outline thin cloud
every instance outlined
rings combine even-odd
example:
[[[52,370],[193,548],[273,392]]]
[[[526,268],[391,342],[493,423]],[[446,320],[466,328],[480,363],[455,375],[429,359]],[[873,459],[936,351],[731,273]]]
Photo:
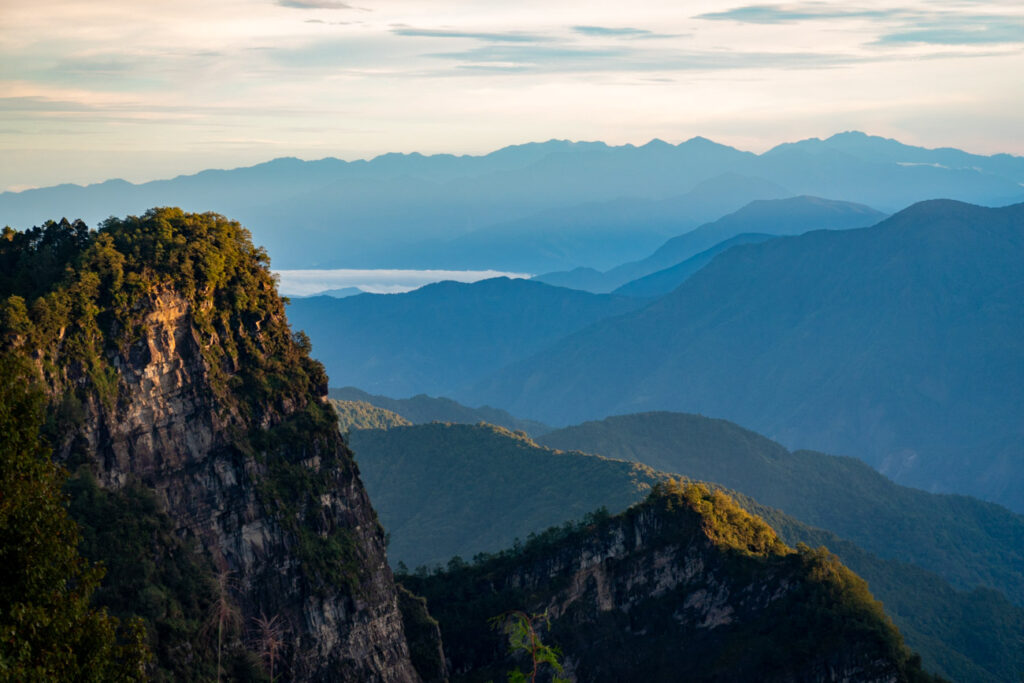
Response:
[[[645,29],[635,29],[631,27],[626,27],[618,28],[599,26],[573,26],[572,30],[586,36],[609,36],[613,37],[622,36],[631,38],[646,37],[650,37],[656,35]]]
[[[0,110],[7,111],[50,112],[77,112],[94,108],[82,103],[62,100],[56,100],[35,96],[21,96],[19,97],[0,97]]]
[[[310,9],[346,10],[361,9],[339,0],[277,0],[277,4],[284,7],[307,10]]]
[[[869,44],[876,45],[930,44],[935,45],[969,45],[1019,43],[1024,42],[1024,20],[1020,15],[967,13],[950,10],[928,11],[904,8],[876,9],[853,7],[834,7],[815,2],[808,3],[747,5],[723,11],[700,14],[697,18],[711,20],[729,20],[743,23],[764,24],[783,24],[807,21],[825,21],[849,19],[870,19],[886,23],[878,38]]]
[[[430,56],[466,62],[472,68],[496,68],[500,70],[518,70],[534,67],[557,67],[579,70],[583,68],[598,68],[612,60],[619,59],[629,55],[631,51],[621,48],[590,48],[513,45],[491,45],[457,52],[437,53]]]
[[[710,51],[643,50],[623,47],[594,48],[505,45],[492,45],[456,52],[437,53],[429,56],[460,61],[459,69],[505,72],[632,72],[711,71],[745,69],[823,69],[874,60],[876,58],[820,53],[796,53],[740,52],[732,50]]]
[[[971,45],[1024,43],[1024,22],[1020,21],[1015,23],[999,20],[989,23],[968,23],[953,27],[932,27],[889,33],[880,37],[874,44],[883,45],[913,44],[950,45]]]
[[[897,9],[888,10],[842,9],[818,3],[805,3],[792,5],[751,5],[733,8],[725,11],[700,14],[696,18],[710,20],[729,20],[745,23],[768,24],[779,24],[810,20],[857,18],[884,19],[900,16],[903,12]]]
[[[411,37],[455,38],[472,39],[488,42],[503,43],[528,43],[549,42],[553,40],[550,36],[517,32],[478,32],[435,29],[420,29],[408,27],[393,28],[393,32],[397,35]]]

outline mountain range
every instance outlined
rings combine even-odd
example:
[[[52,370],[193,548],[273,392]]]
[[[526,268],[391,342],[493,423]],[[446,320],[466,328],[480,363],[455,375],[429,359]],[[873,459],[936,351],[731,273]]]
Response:
[[[504,366],[540,350],[556,340],[608,316],[632,311],[644,304],[644,300],[611,295],[598,295],[520,279],[495,278],[474,283],[440,282],[403,294],[364,294],[345,298],[313,297],[292,300],[287,311],[294,326],[308,334],[334,386],[355,385],[373,393],[402,396],[423,393],[446,394],[465,389]]]
[[[644,259],[620,264],[604,273],[595,284],[592,273],[587,280],[572,280],[567,273],[552,273],[534,278],[545,282],[597,292],[615,291],[621,293],[652,291],[649,282],[627,287],[627,283],[661,272],[661,276],[677,286],[690,274],[744,234],[794,235],[818,229],[847,229],[871,226],[884,218],[885,214],[863,205],[808,196],[755,200],[735,211],[670,239]],[[699,256],[704,257],[670,276],[664,273],[665,269],[680,268],[682,263]],[[657,294],[667,293],[676,287],[664,285],[653,290]],[[756,238],[746,238],[738,242],[760,241]]]
[[[676,410],[728,418],[788,445],[857,456],[902,483],[930,490],[967,492],[1024,511],[1024,470],[1018,462],[1024,438],[1024,309],[1024,204],[992,209],[938,199],[914,205],[875,226],[858,230],[820,231],[734,247],[722,253],[669,294],[638,311],[606,319],[560,340],[531,358],[510,365],[460,398],[499,407],[556,425],[643,410]]]
[[[604,270],[622,262],[641,259],[660,242],[737,209],[752,200],[807,195],[860,203],[891,213],[919,200],[944,197],[986,205],[1001,205],[1024,198],[1024,159],[1005,155],[986,157],[950,150],[928,150],[858,133],[842,133],[823,140],[814,139],[781,145],[758,156],[697,137],[675,146],[656,140],[640,147],[554,141],[508,147],[483,156],[388,154],[366,161],[279,159],[247,168],[216,170],[135,185],[118,179],[84,187],[69,185],[0,194],[0,223],[23,229],[49,218],[55,206],[67,217],[79,217],[94,225],[111,215],[138,214],[152,206],[173,205],[196,211],[213,211],[239,218],[268,251],[276,268],[493,268],[537,273],[587,266]]]
[[[375,407],[385,424],[400,421],[410,424],[419,424],[437,422],[468,424],[488,423],[514,431],[522,431],[533,437],[552,431],[552,427],[539,422],[517,418],[506,411],[486,406],[471,408],[449,398],[428,396],[423,394],[404,399],[394,399],[386,396],[370,394],[354,387],[329,388],[328,395],[332,401],[349,406],[358,403]],[[366,428],[370,426],[354,414],[345,427]]]
[[[271,679],[396,681],[469,680],[509,660],[480,629],[519,608],[527,619],[550,604],[554,635],[567,646],[565,665],[576,677],[612,681],[639,670],[652,680],[676,680],[674,640],[685,645],[687,674],[698,678],[750,672],[778,681],[822,681],[833,675],[933,681],[861,579],[826,550],[787,546],[765,522],[742,509],[720,489],[668,479],[655,485],[647,499],[614,518],[602,511],[468,568],[461,596],[440,573],[429,585],[410,575],[399,585],[387,566],[387,535],[373,508],[327,392],[327,377],[306,336],[291,330],[264,251],[254,246],[242,226],[219,215],[158,208],[89,230],[82,222],[52,221],[25,232],[5,230],[0,245],[0,414],[5,437],[0,444],[0,477],[5,483],[0,529],[3,577],[0,606],[5,622],[0,658],[17,679],[63,679],[96,674],[95,664],[123,680]],[[351,406],[346,418],[403,430],[461,431],[523,444],[540,471],[560,454],[534,445],[525,434],[488,426],[404,425],[403,419],[362,402]],[[651,470],[642,465],[572,454],[566,462],[584,457],[596,476],[588,488],[603,492],[607,463],[635,473],[638,485]],[[549,514],[581,513],[563,496]],[[40,544],[55,541],[60,553],[39,556]],[[85,619],[95,626],[83,637],[74,627]],[[462,660],[467,645],[485,662]],[[644,654],[636,665],[623,655],[630,649]],[[62,538],[50,539],[41,529],[58,529]],[[408,590],[430,590],[428,601]],[[458,484],[458,471],[443,475]]]

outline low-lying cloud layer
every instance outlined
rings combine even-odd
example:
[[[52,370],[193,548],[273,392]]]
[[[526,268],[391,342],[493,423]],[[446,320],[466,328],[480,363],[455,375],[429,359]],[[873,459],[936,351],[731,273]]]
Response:
[[[369,293],[399,293],[413,290],[428,284],[442,281],[471,282],[500,277],[519,278],[532,277],[528,274],[496,271],[406,270],[378,269],[370,270],[348,269],[332,269],[328,270],[281,270],[274,272],[279,278],[279,290],[285,296],[309,296],[336,289],[356,288]]]

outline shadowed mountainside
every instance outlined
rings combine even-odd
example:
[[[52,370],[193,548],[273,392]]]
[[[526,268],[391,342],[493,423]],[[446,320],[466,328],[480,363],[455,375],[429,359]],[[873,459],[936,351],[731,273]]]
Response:
[[[472,283],[440,282],[404,294],[365,294],[347,298],[315,297],[292,300],[287,312],[294,326],[308,334],[334,386],[354,385],[375,393],[400,396],[424,393],[447,395],[471,384],[504,365],[532,354],[555,340],[608,316],[634,310],[646,302],[634,298],[592,294],[519,279],[498,278]]]
[[[520,415],[557,424],[643,410],[674,410],[726,417],[788,445],[858,456],[897,481],[927,489],[969,493],[1024,511],[1024,469],[1017,458],[1024,443],[1024,219],[1024,204],[994,209],[938,200],[917,204],[869,229],[822,231],[734,247],[713,260],[673,292],[640,311],[605,320],[560,341],[529,359],[509,366],[459,399],[499,406]]]

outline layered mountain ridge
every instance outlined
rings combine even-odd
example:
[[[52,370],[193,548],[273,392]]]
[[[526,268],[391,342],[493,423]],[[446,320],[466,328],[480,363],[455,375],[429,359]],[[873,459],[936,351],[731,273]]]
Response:
[[[452,568],[504,547],[520,548],[549,527],[562,525],[600,507],[618,514],[674,473],[724,486],[741,507],[769,522],[789,545],[827,546],[864,579],[929,669],[957,681],[1002,682],[1024,665],[1024,649],[1017,636],[1024,623],[1024,607],[1020,607],[1021,567],[1018,548],[1024,520],[998,506],[963,497],[941,496],[899,487],[856,460],[811,453],[790,453],[780,446],[727,422],[689,415],[649,414],[617,418],[550,433],[551,442],[583,445],[588,452],[555,450],[491,425],[425,424],[381,430],[378,418],[364,414],[363,428],[353,424],[348,438],[390,538],[389,557],[399,567]],[[771,509],[740,491],[771,501]]]
[[[642,146],[554,141],[517,146],[478,157],[444,155],[390,154],[367,161],[281,159],[247,168],[218,170],[136,185],[117,180],[86,187],[64,186],[0,194],[0,223],[24,229],[51,216],[52,207],[94,223],[111,215],[139,214],[151,206],[174,205],[193,211],[212,210],[239,218],[268,249],[278,268],[492,268],[537,273],[587,266],[603,269],[644,257],[657,244],[755,200],[808,195],[864,204],[888,213],[922,200],[941,196],[994,207],[1023,199],[1024,164],[1019,157],[970,155],[949,150],[926,150],[868,136],[840,135],[824,140],[801,141],[758,155],[697,138],[675,145],[658,142]],[[614,248],[601,250],[602,241]]]
[[[992,209],[945,200],[919,203],[868,229],[815,232],[734,247],[720,254],[671,293],[639,311],[607,319],[567,337],[529,359],[508,367],[460,398],[474,404],[487,403],[526,417],[561,424],[621,413],[668,409],[730,419],[790,446],[860,457],[900,482],[931,490],[966,492],[1022,510],[1021,468],[1014,464],[1024,441],[1022,357],[1024,282],[1024,204]]]

